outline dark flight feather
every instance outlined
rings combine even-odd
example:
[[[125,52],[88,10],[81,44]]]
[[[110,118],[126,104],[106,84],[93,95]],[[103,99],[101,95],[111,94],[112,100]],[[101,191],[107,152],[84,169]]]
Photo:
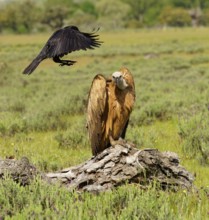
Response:
[[[42,61],[47,58],[53,58],[54,62],[57,62],[61,64],[59,65],[68,65],[68,66],[72,65],[77,61],[65,60],[60,60],[59,58],[64,56],[65,55],[74,51],[81,50],[93,49],[100,46],[102,42],[98,40],[99,35],[98,35],[94,33],[90,33],[80,32],[78,28],[75,26],[68,26],[66,27],[58,30],[53,33],[51,37],[50,37],[41,51],[38,55],[31,63],[23,72],[23,74],[30,74],[34,71],[41,61]]]

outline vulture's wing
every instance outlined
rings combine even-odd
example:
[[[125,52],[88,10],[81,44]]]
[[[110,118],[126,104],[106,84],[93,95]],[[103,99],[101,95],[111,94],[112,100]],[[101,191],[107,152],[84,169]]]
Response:
[[[103,128],[104,125],[102,121],[102,117],[104,113],[106,105],[106,97],[107,99],[106,90],[106,79],[101,75],[96,75],[92,83],[92,85],[89,93],[87,109],[87,126],[90,140],[91,144],[92,150],[93,155],[96,155],[99,151],[99,146],[101,145],[101,141]]]
[[[62,56],[67,54],[73,51],[80,50],[93,49],[100,46],[102,42],[98,40],[98,36],[93,33],[86,33],[80,32],[78,28],[74,26],[68,26],[53,33],[52,35],[47,42],[44,50],[47,50],[47,57],[49,58],[57,56]]]

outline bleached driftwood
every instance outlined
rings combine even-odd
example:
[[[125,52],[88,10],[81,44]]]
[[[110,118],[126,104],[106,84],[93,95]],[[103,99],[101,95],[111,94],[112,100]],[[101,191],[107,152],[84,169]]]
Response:
[[[41,175],[44,180],[53,183],[59,183],[71,190],[98,192],[114,188],[123,184],[129,184],[133,183],[137,184],[141,187],[145,187],[150,184],[155,183],[163,189],[171,188],[175,190],[180,189],[178,188],[190,189],[192,186],[194,178],[192,174],[179,164],[179,159],[176,153],[170,152],[161,152],[156,149],[144,149],[140,150],[132,147],[127,143],[126,146],[116,145],[105,150],[97,156],[90,159],[79,165],[61,170],[53,173],[40,174],[34,166],[29,163],[28,159],[24,157],[20,160],[12,160],[8,159],[4,160],[0,160],[0,178],[4,177],[6,173],[11,175],[12,178],[23,185],[29,184],[31,179],[32,179],[37,175]]]

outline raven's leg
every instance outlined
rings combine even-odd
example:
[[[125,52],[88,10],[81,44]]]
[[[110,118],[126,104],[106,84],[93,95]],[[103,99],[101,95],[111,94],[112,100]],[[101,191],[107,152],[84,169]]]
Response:
[[[75,62],[76,64],[76,61],[68,60],[61,60],[61,62],[60,66],[64,66],[65,65],[69,66],[74,64]]]
[[[53,57],[53,61],[57,63],[60,63],[60,66],[64,66],[65,65],[69,66],[74,64],[75,62],[76,64],[76,61],[68,60],[61,60],[59,57],[55,56],[57,57]]]

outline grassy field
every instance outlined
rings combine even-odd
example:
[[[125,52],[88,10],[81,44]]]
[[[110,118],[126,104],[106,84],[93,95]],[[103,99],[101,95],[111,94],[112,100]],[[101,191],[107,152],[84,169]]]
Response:
[[[131,116],[130,125],[127,132],[127,139],[135,143],[138,148],[157,148],[162,151],[173,151],[178,153],[182,165],[196,176],[195,183],[200,192],[160,192],[153,187],[146,191],[141,190],[136,186],[124,186],[116,190],[98,195],[72,193],[57,186],[47,186],[38,179],[31,185],[24,188],[7,179],[0,183],[0,217],[18,219],[141,219],[209,219],[209,199],[207,193],[209,188],[209,75],[209,30],[205,28],[197,29],[135,30],[117,31],[109,33],[100,32],[100,37],[104,44],[97,50],[75,52],[66,57],[77,61],[76,65],[69,67],[61,67],[49,60],[44,60],[31,76],[22,75],[23,70],[38,53],[51,34],[29,35],[0,35],[0,157],[4,158],[12,156],[18,159],[26,155],[34,165],[44,172],[52,171],[78,164],[92,156],[85,127],[85,111],[87,96],[93,78],[98,72],[108,76],[122,66],[126,66],[133,73],[136,87],[136,104]]]

